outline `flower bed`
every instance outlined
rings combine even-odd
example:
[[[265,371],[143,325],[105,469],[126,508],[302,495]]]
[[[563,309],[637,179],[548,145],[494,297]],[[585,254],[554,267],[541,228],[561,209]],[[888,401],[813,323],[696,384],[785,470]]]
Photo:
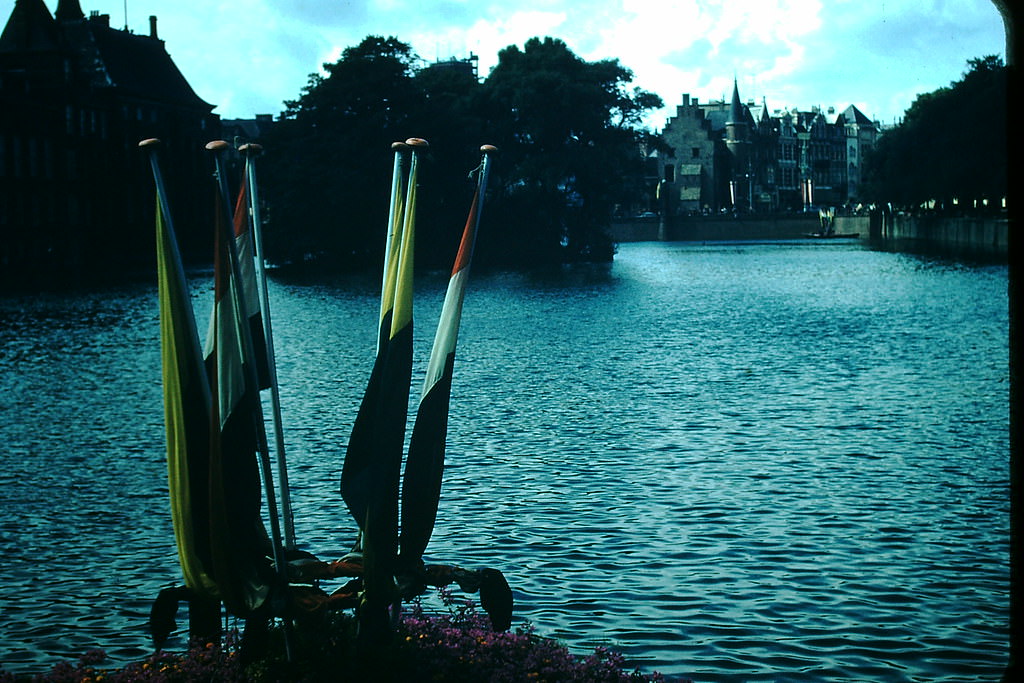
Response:
[[[223,681],[409,681],[519,683],[526,681],[615,683],[665,680],[661,675],[627,670],[623,655],[601,647],[586,657],[573,656],[562,643],[536,635],[529,624],[512,632],[495,632],[486,615],[477,613],[470,602],[458,602],[448,593],[441,593],[448,612],[429,615],[417,601],[400,617],[390,642],[372,653],[359,653],[355,647],[355,618],[345,613],[331,613],[314,622],[301,623],[290,635],[292,662],[286,661],[283,630],[274,627],[259,646],[246,645],[236,633],[229,634],[224,644],[196,643],[185,653],[158,652],[147,659],[115,670],[101,668],[106,655],[101,651],[86,652],[76,663],[61,662],[47,674],[21,678],[0,671],[0,683],[27,681],[54,683],[108,683]]]

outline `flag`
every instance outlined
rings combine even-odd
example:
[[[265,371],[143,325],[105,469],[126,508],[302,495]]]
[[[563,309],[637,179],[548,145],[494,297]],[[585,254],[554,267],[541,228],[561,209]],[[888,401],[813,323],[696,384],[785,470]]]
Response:
[[[243,172],[242,180],[233,214],[233,222],[237,256],[245,304],[245,313],[249,325],[259,386],[259,390],[271,387],[271,376],[267,344],[257,282],[255,262],[255,241],[252,233],[249,208],[248,174]]]
[[[411,159],[403,211],[401,202],[394,201],[388,227],[396,232],[388,241],[385,280],[382,287],[381,323],[377,358],[349,441],[342,473],[341,490],[346,503],[359,525],[362,535],[364,589],[360,609],[360,636],[366,643],[383,639],[388,630],[386,610],[395,597],[395,569],[398,547],[398,495],[411,379],[413,316],[413,267],[418,157],[413,152]],[[401,185],[400,152],[396,151],[394,194]],[[400,229],[395,221],[401,215]]]
[[[482,195],[485,188],[488,162],[485,158],[448,285],[430,357],[412,434],[402,484],[400,559],[402,566],[413,566],[420,560],[432,533],[438,508],[445,455],[449,407],[456,346],[464,297],[481,209]]]
[[[369,479],[375,451],[374,434],[381,394],[382,376],[387,359],[394,309],[405,215],[403,199],[402,149],[396,149],[393,175],[391,205],[388,219],[376,355],[369,380],[357,414],[346,450],[342,473],[340,490],[350,512],[362,531],[364,527],[370,492]]]
[[[210,537],[209,485],[210,441],[209,419],[211,398],[187,284],[173,230],[163,212],[164,203],[158,189],[156,205],[156,237],[163,391],[167,445],[168,478],[172,519],[179,559],[186,585],[193,591],[208,598],[218,599],[217,587],[213,577]]]
[[[246,353],[252,349],[246,338],[249,323],[243,285],[232,280],[240,270],[233,262],[237,255],[225,237],[225,214],[221,193],[217,192],[214,274],[215,300],[206,350],[206,363],[210,371],[211,400],[210,421],[210,465],[209,470],[211,522],[210,527],[214,574],[224,606],[234,615],[245,617],[260,607],[268,596],[273,575],[267,558],[272,552],[271,543],[264,527],[261,512],[262,495],[257,453],[265,436],[258,390],[251,365],[255,360]]]
[[[364,550],[373,557],[367,558],[368,576],[372,576],[371,564],[376,564],[381,576],[393,577],[398,545],[398,497],[411,379],[413,336],[413,269],[417,163],[414,155],[411,163],[395,286],[390,331],[381,371],[377,413],[374,428],[375,461],[372,466],[364,532]]]

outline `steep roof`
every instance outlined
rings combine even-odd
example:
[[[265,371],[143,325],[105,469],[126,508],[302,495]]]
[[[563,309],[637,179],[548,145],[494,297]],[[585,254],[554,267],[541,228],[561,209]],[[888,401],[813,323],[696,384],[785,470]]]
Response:
[[[111,28],[96,21],[88,21],[89,27],[102,61],[102,65],[112,85],[124,94],[147,99],[212,110],[213,106],[201,99],[194,91],[166,51],[164,42],[160,39]]]
[[[55,15],[56,21],[64,21],[84,19],[84,13],[82,12],[79,0],[59,0]]]
[[[747,105],[747,109],[754,123],[757,124],[770,119],[766,102],[762,99],[762,104],[758,105]]]
[[[60,42],[59,30],[53,17],[42,0],[16,0],[15,5],[0,38],[0,52],[35,52],[56,50]]]
[[[729,110],[724,100],[705,102],[697,105],[702,113],[709,129],[715,133],[719,133],[724,130],[726,124],[729,118]]]
[[[15,6],[0,38],[0,52],[16,60],[18,54],[49,52],[69,58],[74,69],[94,88],[111,88],[120,95],[210,112],[214,107],[196,94],[166,51],[164,42],[154,35],[139,35],[111,28],[108,15],[98,15],[85,19],[78,0],[59,0],[55,19],[42,0],[16,0]]]
[[[861,125],[874,125],[874,122],[864,114],[854,105],[849,105],[842,113],[846,120]]]
[[[738,83],[734,77],[734,87],[729,112],[729,117],[725,123],[742,123],[746,121],[743,115],[743,107],[738,92]]]

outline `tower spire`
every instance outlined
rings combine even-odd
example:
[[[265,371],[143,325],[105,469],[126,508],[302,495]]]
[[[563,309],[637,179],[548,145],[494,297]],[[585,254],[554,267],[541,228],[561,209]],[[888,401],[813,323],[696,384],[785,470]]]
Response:
[[[59,0],[55,15],[56,20],[60,22],[68,21],[81,20],[85,18],[84,14],[81,8],[79,0]]]
[[[738,83],[736,78],[734,75],[734,87],[732,95],[729,117],[727,123],[739,123],[743,122],[742,110],[742,106],[738,92]]]

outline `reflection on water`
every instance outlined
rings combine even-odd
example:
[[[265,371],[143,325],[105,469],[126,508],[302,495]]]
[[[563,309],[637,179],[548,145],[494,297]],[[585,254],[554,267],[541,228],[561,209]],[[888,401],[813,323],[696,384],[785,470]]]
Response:
[[[476,273],[467,295],[456,369],[443,499],[428,559],[502,568],[514,588],[518,616],[581,651],[610,644],[643,669],[690,675],[696,680],[993,680],[1005,666],[1008,644],[1008,383],[1006,267],[971,268],[846,245],[794,244],[627,244],[613,264],[534,275]],[[98,646],[122,662],[148,652],[145,620],[157,590],[180,581],[166,501],[155,285],[86,293],[0,299],[0,577],[7,593],[0,605],[0,660],[8,669],[33,671]],[[343,450],[373,357],[379,284],[367,278],[340,278],[327,282],[274,280],[271,289],[297,535],[302,545],[327,560],[343,553],[355,535],[337,491]],[[447,276],[420,277],[416,327],[417,377],[422,375]],[[199,320],[208,313],[209,281],[195,281]]]

